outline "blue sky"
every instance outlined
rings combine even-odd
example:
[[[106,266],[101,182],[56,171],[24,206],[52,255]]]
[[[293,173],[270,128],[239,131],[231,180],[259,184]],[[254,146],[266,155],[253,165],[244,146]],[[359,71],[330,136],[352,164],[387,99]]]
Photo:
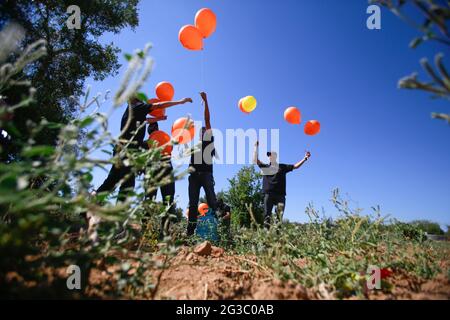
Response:
[[[145,46],[147,42],[153,43],[154,71],[143,89],[150,96],[158,82],[166,80],[175,84],[176,98],[192,97],[195,103],[167,111],[169,118],[174,120],[189,113],[197,120],[202,120],[203,112],[197,92],[204,89],[209,95],[213,127],[224,131],[229,128],[280,129],[280,163],[294,163],[302,158],[306,148],[312,152],[312,158],[303,168],[288,175],[286,218],[296,221],[308,221],[304,209],[310,201],[319,209],[323,207],[328,215],[336,215],[330,203],[331,191],[337,187],[352,200],[352,205],[370,210],[371,206],[380,205],[383,213],[402,220],[427,219],[437,221],[443,225],[450,224],[450,154],[448,150],[449,126],[442,121],[430,119],[430,112],[448,112],[448,101],[431,99],[426,93],[397,89],[397,79],[416,71],[425,79],[419,64],[420,57],[428,57],[431,61],[437,51],[446,49],[430,43],[411,51],[407,45],[418,33],[386,10],[382,10],[382,30],[366,29],[366,0],[341,1],[333,0],[290,0],[272,1],[250,0],[205,1],[197,0],[142,0],[139,8],[140,24],[134,31],[127,29],[116,35],[103,35],[102,42],[112,42],[126,53]],[[192,23],[197,9],[208,7],[215,11],[218,21],[216,33],[206,40],[203,55],[204,73],[202,82],[201,68],[202,53],[187,51],[178,43],[178,32],[181,26]],[[239,170],[240,165],[215,165],[216,191],[229,187],[227,180]],[[254,95],[258,101],[258,107],[251,115],[245,116],[237,109],[237,101],[245,95]],[[293,105],[301,109],[303,121],[301,126],[288,125],[283,118],[284,109]],[[118,89],[120,75],[101,82],[88,81],[95,93]],[[302,124],[308,119],[318,119],[322,125],[322,133],[313,137],[304,136]],[[184,208],[187,204],[187,179],[176,184],[178,204]],[[110,121],[110,131],[118,134],[123,107]],[[96,171],[94,183],[97,188],[106,176],[106,172]],[[161,129],[170,131],[171,121],[159,124]],[[101,111],[107,112],[110,106],[106,103]],[[122,53],[119,60],[126,66]]]

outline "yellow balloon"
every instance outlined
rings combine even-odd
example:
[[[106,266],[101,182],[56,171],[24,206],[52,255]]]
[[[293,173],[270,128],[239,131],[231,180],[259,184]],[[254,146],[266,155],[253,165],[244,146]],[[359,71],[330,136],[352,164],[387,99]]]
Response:
[[[244,111],[249,113],[250,112],[254,111],[257,105],[257,103],[256,99],[252,96],[248,96],[242,99],[242,108]]]

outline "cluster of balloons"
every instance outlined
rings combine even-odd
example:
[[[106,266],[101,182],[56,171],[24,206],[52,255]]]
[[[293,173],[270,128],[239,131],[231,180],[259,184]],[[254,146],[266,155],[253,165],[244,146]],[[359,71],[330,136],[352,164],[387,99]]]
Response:
[[[204,46],[203,39],[207,38],[216,31],[217,20],[216,16],[212,10],[207,8],[203,8],[196,13],[195,20],[195,25],[186,25],[181,28],[179,32],[179,40],[184,47],[189,50],[202,50]]]
[[[171,132],[171,136],[162,130],[154,131],[149,137],[148,143],[150,147],[163,147],[162,153],[165,155],[171,155],[173,148],[172,142],[180,144],[186,144],[190,142],[194,138],[195,134],[195,128],[194,123],[191,119],[187,118],[179,118],[173,123]]]
[[[171,136],[162,130],[154,131],[149,137],[148,143],[150,147],[163,147],[162,153],[169,156],[173,150],[172,140],[179,144],[187,144],[195,137],[195,128],[194,123],[191,119],[183,117],[177,120],[172,125]],[[157,84],[155,88],[155,93],[157,97],[148,100],[149,104],[168,101],[172,101],[175,94],[174,86],[170,82],[164,81]],[[149,113],[150,116],[155,117],[160,117],[165,116],[165,109],[157,109]]]
[[[300,124],[301,122],[301,114],[299,109],[295,107],[290,107],[285,110],[284,114],[284,118],[288,123],[293,124]],[[304,133],[311,136],[318,134],[320,131],[320,122],[316,120],[311,120],[307,122],[306,123],[304,127]]]
[[[257,103],[255,97],[251,96],[247,96],[240,99],[238,103],[238,107],[243,113],[248,114],[255,110]],[[297,125],[301,123],[301,114],[298,108],[292,106],[286,109],[284,113],[284,118],[288,123]],[[311,120],[305,123],[304,129],[304,133],[311,136],[318,134],[320,131],[320,122],[316,120]]]

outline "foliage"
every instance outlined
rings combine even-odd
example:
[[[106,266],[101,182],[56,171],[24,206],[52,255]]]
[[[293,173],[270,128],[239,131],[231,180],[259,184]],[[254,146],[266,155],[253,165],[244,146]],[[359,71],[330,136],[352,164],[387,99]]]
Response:
[[[323,217],[311,205],[305,210],[311,221],[305,225],[279,221],[269,230],[259,227],[255,229],[242,228],[235,232],[235,253],[254,256],[256,263],[268,277],[276,277],[285,281],[289,280],[317,290],[322,298],[343,298],[355,295],[362,297],[367,296],[366,283],[368,266],[372,265],[393,270],[394,274],[403,270],[425,278],[430,278],[440,271],[437,261],[444,256],[431,243],[417,236],[411,237],[411,233],[403,233],[404,226],[394,221],[390,223],[383,218],[378,208],[373,208],[374,213],[367,216],[361,214],[361,210],[350,208],[348,202],[342,199],[337,189],[333,194],[332,200],[339,214],[337,219],[333,220]],[[383,291],[391,291],[391,286],[384,286]]]
[[[228,180],[230,185],[228,190],[222,193],[225,201],[232,209],[232,223],[240,227],[243,226],[247,227],[251,226],[252,218],[249,213],[249,206],[256,220],[260,225],[263,221],[263,197],[261,180],[261,176],[253,166],[243,166],[234,177]]]
[[[449,28],[450,12],[450,5],[448,1],[420,0],[407,1],[403,0],[370,0],[369,2],[383,5],[400,18],[422,34],[411,41],[410,47],[414,49],[424,42],[430,41],[434,41],[444,46],[447,51],[450,46],[450,32]],[[399,87],[406,89],[417,89],[432,93],[434,97],[438,97],[450,100],[450,77],[448,72],[443,63],[443,53],[438,53],[435,57],[435,64],[436,70],[431,66],[426,58],[421,59],[420,63],[425,71],[431,79],[431,82],[424,82],[418,79],[418,74],[414,73],[400,80],[399,81]],[[419,11],[418,12],[424,16],[424,20],[421,24],[416,21],[405,13],[408,4]],[[447,121],[450,125],[450,114],[438,113],[433,113],[431,117]]]
[[[58,298],[64,297],[81,298],[90,292],[99,292],[99,296],[153,297],[158,287],[147,272],[152,269],[164,268],[166,264],[155,260],[150,253],[155,246],[150,240],[155,236],[149,230],[160,223],[162,217],[168,214],[168,208],[145,200],[146,191],[168,182],[167,178],[156,177],[150,174],[161,157],[160,149],[136,150],[128,148],[129,143],[112,136],[107,130],[109,116],[138,91],[150,73],[153,60],[148,56],[150,45],[143,50],[137,51],[132,57],[124,80],[115,96],[109,114],[103,114],[96,112],[103,100],[100,95],[90,98],[88,91],[79,106],[84,112],[81,117],[72,120],[67,124],[53,123],[43,118],[40,122],[26,121],[31,135],[26,142],[19,141],[21,160],[7,164],[0,162],[0,257],[0,297],[19,298],[44,296]],[[140,180],[140,187],[124,201],[113,205],[114,198],[107,199],[108,194],[100,194],[96,197],[89,196],[94,168],[107,169],[111,164],[131,165],[134,173],[146,172]],[[0,94],[4,94],[4,88],[14,89],[17,85],[12,76],[47,53],[44,41],[39,41],[18,52],[18,59],[14,62],[0,66]],[[10,132],[15,131],[15,125],[6,119],[20,110],[28,110],[36,89],[30,87],[28,96],[15,106],[3,103],[0,115],[0,127]],[[83,291],[79,293],[67,290],[65,269],[71,265],[78,265],[81,269]],[[110,290],[95,288],[95,284],[89,284],[88,280],[93,268],[102,270],[111,277]],[[54,146],[39,143],[36,137],[48,127],[58,131],[58,143]],[[169,236],[158,246],[158,255],[168,258],[174,254],[176,248],[173,238]],[[93,233],[86,231],[85,221],[80,217],[86,212],[95,217],[101,218],[101,222],[93,231],[98,235],[95,240],[91,237]],[[105,160],[94,157],[94,153],[99,149],[110,155],[110,144],[116,145],[119,151]],[[3,56],[8,56],[11,52],[4,37],[0,37],[0,47]],[[83,143],[78,142],[81,130],[85,131]],[[77,153],[71,146],[79,144]],[[29,82],[22,82],[21,86],[28,86]],[[129,161],[122,163],[123,157]],[[134,248],[132,255],[129,248]]]
[[[66,25],[66,19],[70,18],[66,10],[74,2],[62,0],[45,1],[15,0],[0,1],[0,29],[14,22],[16,27],[12,36],[16,38],[18,47],[23,50],[27,46],[39,40],[46,41],[47,54],[20,71],[13,79],[20,81],[26,79],[30,81],[32,86],[38,89],[32,102],[30,108],[16,110],[12,119],[18,132],[11,132],[13,142],[18,141],[26,142],[29,137],[28,119],[36,123],[43,118],[49,122],[66,124],[79,113],[77,102],[83,94],[83,88],[86,79],[102,80],[111,75],[115,75],[119,67],[117,55],[120,50],[112,44],[102,45],[99,41],[100,36],[106,32],[117,33],[124,28],[129,27],[133,28],[138,25],[137,0],[120,0],[108,1],[104,0],[75,2],[81,8],[81,28],[70,30]],[[55,145],[58,137],[58,129],[46,127],[33,137],[38,144]],[[28,90],[28,86],[16,86],[12,88],[5,88],[3,94],[7,97],[7,101],[10,105],[19,103]],[[20,156],[20,146],[14,143],[8,147],[6,158],[10,160]]]
[[[434,235],[444,235],[444,231],[441,228],[439,224],[428,220],[415,220],[417,221],[412,221],[411,224],[415,226],[424,232]]]

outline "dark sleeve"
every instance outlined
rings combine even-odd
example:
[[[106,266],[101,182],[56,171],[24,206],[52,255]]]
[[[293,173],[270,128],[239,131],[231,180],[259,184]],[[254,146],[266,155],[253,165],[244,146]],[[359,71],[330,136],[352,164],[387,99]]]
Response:
[[[294,165],[283,165],[282,168],[285,173],[286,173],[290,172],[294,170]]]
[[[135,118],[141,118],[137,120],[141,120],[143,116],[145,118],[149,112],[150,113],[152,110],[153,106],[152,104],[148,104],[142,103],[136,106],[135,107],[133,111],[138,115],[140,115]]]
[[[144,139],[141,143],[141,148],[143,148],[143,149],[147,150],[149,149],[148,140],[147,141],[144,137]]]
[[[224,210],[225,214],[226,213],[230,212],[231,214],[231,208],[227,205],[225,205]]]
[[[270,164],[265,164],[261,162],[257,164],[259,168],[266,168],[270,167]]]

